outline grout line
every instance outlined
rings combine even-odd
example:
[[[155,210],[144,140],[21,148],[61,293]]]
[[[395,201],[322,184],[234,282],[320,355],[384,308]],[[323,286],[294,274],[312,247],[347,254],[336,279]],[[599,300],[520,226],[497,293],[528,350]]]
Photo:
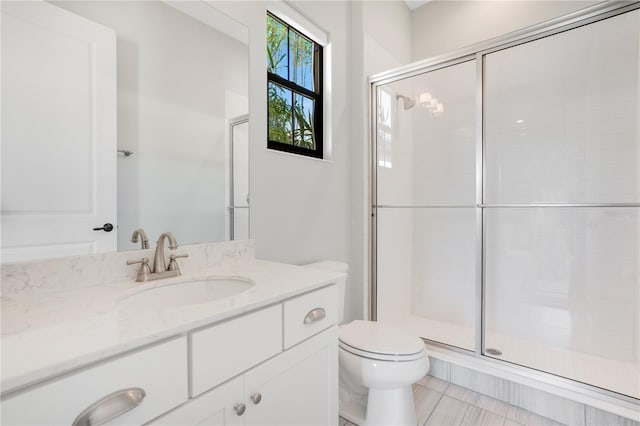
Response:
[[[462,424],[462,420],[463,422],[466,415],[466,413],[471,406],[471,404],[465,403],[466,405],[466,407],[462,416],[461,422]],[[463,403],[465,402],[463,401],[462,401]]]
[[[443,396],[444,396],[444,393],[441,393],[437,403],[435,405],[431,412],[430,411],[429,415],[423,424],[423,426],[426,425],[433,414],[436,410],[441,401]]]

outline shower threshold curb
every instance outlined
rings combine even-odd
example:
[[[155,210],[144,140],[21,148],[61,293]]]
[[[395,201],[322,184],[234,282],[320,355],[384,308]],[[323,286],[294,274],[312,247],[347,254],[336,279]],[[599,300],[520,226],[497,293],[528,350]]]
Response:
[[[611,413],[640,423],[640,400],[636,403],[603,394],[585,387],[568,379],[551,377],[547,374],[535,371],[524,371],[520,368],[506,364],[498,365],[494,362],[430,344],[426,342],[429,357],[447,363],[446,377],[436,376],[441,379],[464,387],[464,384],[456,383],[451,376],[451,366],[458,366],[472,370],[488,376],[494,377],[521,385],[591,407]],[[518,405],[514,401],[506,400],[495,394],[487,394],[492,397],[514,405]],[[471,389],[477,392],[486,394],[488,393],[478,389]],[[548,413],[535,413],[541,415],[548,416]],[[530,407],[521,407],[534,412]]]

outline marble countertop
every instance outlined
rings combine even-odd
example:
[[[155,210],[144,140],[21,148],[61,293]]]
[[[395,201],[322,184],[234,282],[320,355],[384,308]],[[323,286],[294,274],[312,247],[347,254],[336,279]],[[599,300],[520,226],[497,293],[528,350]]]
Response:
[[[142,283],[130,280],[32,295],[3,301],[2,306],[2,335],[1,386],[3,395],[24,387],[119,354],[273,303],[334,282],[345,274],[337,272],[256,260],[242,264],[220,265],[190,274],[185,273],[180,277]],[[256,284],[245,292],[224,299],[191,305],[158,309],[134,310],[123,308],[122,299],[133,292],[174,282],[189,281],[216,276],[237,276],[252,279]]]

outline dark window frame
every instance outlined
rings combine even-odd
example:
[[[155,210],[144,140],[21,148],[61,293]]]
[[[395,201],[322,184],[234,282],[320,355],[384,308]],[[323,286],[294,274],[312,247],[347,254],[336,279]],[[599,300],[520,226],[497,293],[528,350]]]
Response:
[[[290,39],[290,31],[293,30],[298,35],[304,38],[313,44],[314,55],[313,62],[313,70],[314,90],[310,90],[278,75],[267,71],[267,84],[274,83],[287,89],[292,92],[292,143],[290,144],[268,139],[266,148],[275,150],[297,154],[322,159],[324,142],[323,137],[323,46],[312,39],[303,32],[269,12],[266,12],[268,16],[286,27],[287,31],[287,46]],[[293,126],[295,122],[293,115],[293,107],[296,94],[304,95],[314,101],[313,123],[315,148],[314,149],[294,145],[294,130]],[[269,108],[267,108],[267,135],[269,135]],[[289,67],[289,58],[287,63]],[[266,101],[269,102],[268,96]]]

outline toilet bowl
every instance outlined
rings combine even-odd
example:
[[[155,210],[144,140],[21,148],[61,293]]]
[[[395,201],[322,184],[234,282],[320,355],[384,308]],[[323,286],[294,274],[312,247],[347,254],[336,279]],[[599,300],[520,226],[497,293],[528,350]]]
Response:
[[[406,332],[400,328],[369,321],[355,321],[340,327],[339,336],[340,411],[342,416],[365,426],[381,425],[408,426],[415,426],[417,422],[412,395],[412,384],[428,373],[429,364],[425,346],[421,339]]]
[[[428,373],[429,363],[424,342],[418,337],[407,332],[401,328],[376,322],[357,320],[339,327],[339,410],[341,416],[361,426],[413,426],[417,424],[411,385]],[[335,262],[319,262],[308,266],[319,269],[328,269],[346,273],[348,269],[346,264]],[[339,320],[342,324],[345,290],[345,279],[338,283],[339,292]]]

